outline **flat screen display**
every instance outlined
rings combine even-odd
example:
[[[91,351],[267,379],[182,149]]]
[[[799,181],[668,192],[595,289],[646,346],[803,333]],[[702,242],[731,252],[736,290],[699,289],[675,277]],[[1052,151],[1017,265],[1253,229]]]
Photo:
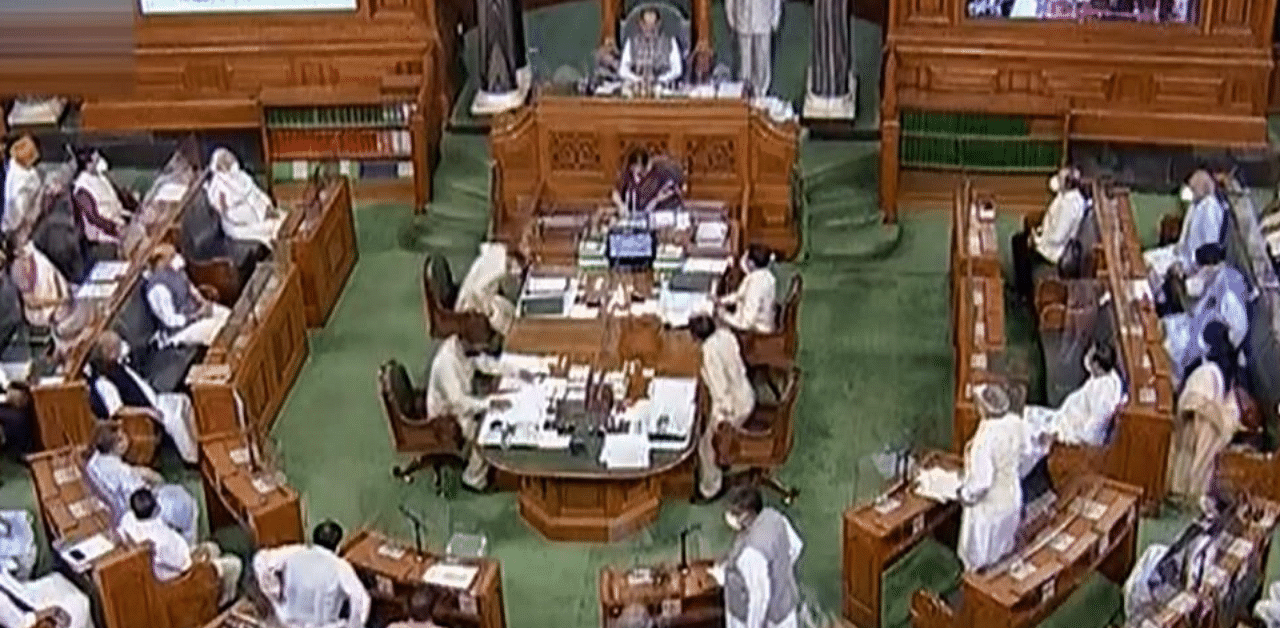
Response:
[[[1073,22],[1112,21],[1154,24],[1197,24],[1199,14],[1199,0],[966,0],[969,17],[1035,21],[1069,21]]]
[[[337,11],[357,10],[359,0],[139,0],[141,14],[146,15],[251,12]]]
[[[653,232],[645,230],[636,230],[626,229],[611,231],[608,236],[607,245],[607,255],[611,262],[618,263],[641,263],[654,259],[656,252],[656,240]]]

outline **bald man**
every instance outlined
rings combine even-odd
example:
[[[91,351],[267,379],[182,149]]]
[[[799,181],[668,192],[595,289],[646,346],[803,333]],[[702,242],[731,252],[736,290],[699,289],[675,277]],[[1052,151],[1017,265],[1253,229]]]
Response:
[[[41,181],[36,167],[39,157],[39,151],[35,140],[29,135],[24,135],[13,143],[9,150],[9,159],[5,175],[3,215],[0,219],[0,231],[6,234],[14,232],[19,225],[33,222],[38,212],[37,200],[39,196]]]

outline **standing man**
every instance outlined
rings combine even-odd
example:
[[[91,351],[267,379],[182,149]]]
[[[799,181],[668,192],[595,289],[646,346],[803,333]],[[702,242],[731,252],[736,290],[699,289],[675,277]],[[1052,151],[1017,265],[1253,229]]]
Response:
[[[459,312],[475,312],[485,315],[491,327],[500,334],[507,335],[516,317],[515,305],[500,292],[507,277],[520,273],[520,263],[514,255],[509,254],[505,244],[498,242],[485,242],[480,244],[479,253],[459,287],[454,309]]]
[[[314,527],[311,545],[293,544],[274,549],[260,550],[253,559],[256,580],[264,595],[270,600],[278,620],[287,628],[362,628],[367,622],[370,610],[370,598],[350,564],[336,553],[343,537],[342,526],[331,520],[327,520]]]
[[[689,319],[689,331],[701,345],[701,364],[700,375],[710,398],[710,419],[698,444],[699,468],[695,502],[715,500],[723,491],[723,472],[718,465],[714,445],[714,436],[719,423],[728,422],[735,426],[743,425],[754,409],[756,400],[736,336],[727,328],[718,328],[711,316],[699,315]]]
[[[957,553],[966,571],[973,571],[995,563],[1014,549],[1023,503],[1019,469],[1026,437],[1023,420],[1010,412],[1010,401],[1005,389],[989,384],[980,392],[978,402],[984,418],[966,447],[962,484],[959,497],[963,505],[960,534]]]
[[[727,628],[796,628],[799,593],[795,575],[795,564],[803,548],[803,543],[794,528],[784,515],[772,508],[764,508],[761,494],[757,486],[737,486],[728,497],[725,515],[726,523],[737,533],[725,562],[712,568],[712,576],[723,585]]]
[[[20,225],[33,223],[38,214],[37,202],[40,192],[41,181],[36,166],[39,156],[37,144],[30,135],[24,135],[13,143],[9,150],[9,160],[4,178],[3,216],[0,220],[0,230],[5,234],[13,233]]]
[[[752,95],[764,96],[769,93],[771,78],[771,44],[773,33],[779,26],[782,9],[781,0],[726,0],[726,16],[731,30],[737,35],[739,56],[739,79],[750,86]]]

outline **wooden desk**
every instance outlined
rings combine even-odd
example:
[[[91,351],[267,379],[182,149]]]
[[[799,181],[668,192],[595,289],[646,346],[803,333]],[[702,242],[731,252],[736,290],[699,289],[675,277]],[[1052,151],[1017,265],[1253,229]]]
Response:
[[[952,275],[967,274],[997,278],[1001,276],[1002,268],[999,256],[999,241],[995,223],[996,211],[991,199],[977,197],[970,181],[966,179],[963,185],[957,188],[953,202],[951,241],[952,254],[950,266]]]
[[[603,568],[600,573],[599,588],[601,628],[613,628],[626,609],[637,605],[659,625],[686,628],[718,628],[725,625],[725,612],[721,587],[710,574],[711,561],[698,561],[690,564],[688,570],[682,573],[678,565],[664,565],[639,569]]]
[[[1140,489],[1107,479],[1082,477],[1064,489],[1050,517],[1035,531],[1024,525],[1022,533],[1031,539],[1009,558],[983,571],[965,572],[962,578],[959,608],[949,607],[930,596],[917,594],[912,603],[912,623],[917,628],[1024,628],[1037,625],[1057,608],[1093,571],[1098,570],[1116,583],[1123,583],[1134,561]],[[1019,565],[1025,568],[1015,574]]]
[[[223,434],[203,437],[200,443],[200,465],[206,508],[212,530],[227,524],[238,523],[248,531],[257,547],[274,547],[285,544],[302,542],[304,537],[299,493],[284,482],[283,474],[257,472],[250,450],[250,439],[240,432],[228,432]],[[265,466],[259,461],[258,468]]]
[[[266,616],[257,609],[250,600],[241,599],[201,628],[285,628],[272,617]]]
[[[83,378],[83,371],[93,342],[112,322],[141,278],[146,265],[146,257],[155,246],[169,236],[171,226],[175,223],[191,196],[202,191],[198,183],[198,153],[193,143],[185,142],[176,151],[141,201],[139,211],[129,226],[135,233],[127,239],[134,247],[121,251],[122,260],[130,265],[106,296],[82,299],[80,305],[92,312],[92,317],[74,346],[57,363],[36,364],[36,381],[31,390],[40,441],[43,448],[50,449],[73,444],[83,445],[90,441],[95,420],[88,404],[88,387]],[[170,195],[173,186],[182,191],[180,195]],[[167,187],[165,195],[158,193]]]
[[[531,105],[496,117],[491,127],[490,146],[495,161],[493,234],[511,244],[519,240],[530,217],[522,207],[520,198],[568,199],[603,198],[611,190],[628,154],[639,147],[668,155],[685,169],[691,197],[714,199],[733,206],[747,242],[765,244],[789,259],[799,250],[799,235],[794,188],[798,124],[779,124],[741,99],[625,99],[539,95]]]
[[[266,434],[271,428],[308,354],[302,290],[298,267],[286,261],[260,262],[236,304],[225,326],[211,344],[203,362],[190,370],[187,381],[191,390],[198,436],[248,430],[256,434]],[[242,409],[237,408],[237,393],[243,403]]]
[[[432,620],[447,626],[486,628],[504,628],[506,624],[500,564],[496,560],[487,558],[469,564],[478,564],[479,570],[470,586],[464,590],[455,589],[426,584],[422,577],[430,566],[442,560],[438,555],[420,554],[408,544],[390,538],[379,532],[365,529],[358,532],[343,545],[342,556],[349,561],[368,589],[373,600],[374,625],[383,625],[376,621],[403,619],[407,613],[409,600],[413,592],[424,587],[430,588],[437,596]]]
[[[917,495],[908,485],[902,484],[892,488],[875,501],[850,507],[843,514],[843,615],[860,628],[880,628],[883,573],[899,559],[929,535],[937,536],[944,545],[954,547],[957,541],[960,507],[956,502],[940,503]],[[960,471],[964,465],[960,457],[950,453],[934,452],[923,459],[922,467],[939,466]]]
[[[307,327],[322,327],[335,307],[358,258],[349,180],[344,177],[333,177],[317,181],[305,192],[301,203],[287,215],[279,236],[289,242],[290,256],[299,271]]]
[[[961,278],[955,283],[953,309],[953,334],[956,377],[956,386],[953,392],[953,447],[956,453],[963,453],[965,446],[976,430],[981,417],[974,399],[976,388],[982,384],[1008,382],[1004,355],[1006,343],[1003,302],[1003,284],[999,276],[991,277],[968,275]]]

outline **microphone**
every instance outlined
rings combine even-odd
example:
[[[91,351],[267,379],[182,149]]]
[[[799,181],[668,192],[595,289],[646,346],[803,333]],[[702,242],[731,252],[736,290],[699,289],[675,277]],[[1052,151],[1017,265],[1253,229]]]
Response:
[[[400,504],[398,507],[399,512],[409,521],[414,530],[415,546],[419,560],[424,554],[422,536],[422,532],[425,527],[425,524],[420,516],[413,512],[405,504]]]
[[[681,556],[680,569],[681,573],[687,573],[689,568],[687,553],[687,538],[690,533],[701,529],[701,523],[693,523],[686,527],[680,532]]]

